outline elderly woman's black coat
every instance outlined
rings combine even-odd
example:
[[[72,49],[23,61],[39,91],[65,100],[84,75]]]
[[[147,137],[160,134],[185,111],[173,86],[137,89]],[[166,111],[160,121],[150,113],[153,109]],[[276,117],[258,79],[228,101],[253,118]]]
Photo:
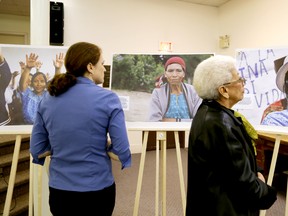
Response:
[[[204,100],[200,107],[192,123],[189,139],[188,166],[188,177],[187,200],[186,216],[259,216],[259,209],[267,209],[274,203],[277,198],[275,189],[262,182],[257,176],[257,167],[255,155],[251,140],[244,127],[241,118],[236,118],[233,111],[222,106],[215,101],[210,101]]]

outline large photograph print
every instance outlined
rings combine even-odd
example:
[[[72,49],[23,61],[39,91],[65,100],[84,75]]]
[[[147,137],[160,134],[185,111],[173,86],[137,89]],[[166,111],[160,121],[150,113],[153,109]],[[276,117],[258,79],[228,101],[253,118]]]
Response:
[[[288,126],[287,96],[288,90],[288,48],[284,47],[280,48],[272,48],[246,49],[241,49],[237,50],[236,57],[239,71],[241,76],[246,79],[245,92],[245,97],[243,101],[235,105],[234,108],[239,110],[253,125],[260,125],[258,124],[273,126]]]
[[[64,59],[67,48],[65,47],[36,47],[16,45],[0,45],[0,52],[6,61],[0,64],[0,107],[0,125],[32,125],[39,102],[47,92],[46,88],[49,81],[52,79],[56,72],[62,73],[65,72]],[[36,64],[31,67],[28,71],[24,72],[24,68],[29,64],[29,59],[33,58],[36,59]]]
[[[149,117],[148,115],[150,106],[151,96],[154,89],[166,84],[167,80],[164,75],[165,71],[165,64],[169,59],[174,57],[182,67],[184,69],[185,68],[183,75],[183,83],[192,84],[194,71],[196,67],[200,62],[215,54],[211,53],[193,53],[191,54],[114,54],[111,69],[111,76],[110,85],[112,90],[117,93],[120,98],[125,114],[126,121],[136,122],[137,121],[149,121]]]

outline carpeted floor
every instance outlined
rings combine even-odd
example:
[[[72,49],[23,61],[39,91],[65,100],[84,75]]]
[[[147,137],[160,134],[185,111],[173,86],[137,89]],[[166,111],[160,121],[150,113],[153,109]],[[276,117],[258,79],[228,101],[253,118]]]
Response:
[[[122,170],[119,162],[113,161],[113,170],[115,178],[117,191],[116,200],[116,205],[114,211],[113,216],[132,216],[133,212],[136,188],[138,176],[138,172],[141,154],[132,154],[132,167],[127,169]],[[178,169],[175,149],[167,149],[167,187],[166,191],[167,195],[167,216],[182,216],[183,214],[181,199]],[[155,215],[155,151],[147,151],[144,171],[138,216],[146,216]],[[282,186],[279,189],[278,198],[277,202],[268,210],[266,212],[266,216],[283,216],[285,209],[285,200],[286,188]],[[185,185],[186,185],[187,167],[187,149],[181,149]],[[159,209],[161,209],[161,205],[159,201]],[[158,215],[162,215],[160,211]],[[161,197],[161,192],[159,196]]]

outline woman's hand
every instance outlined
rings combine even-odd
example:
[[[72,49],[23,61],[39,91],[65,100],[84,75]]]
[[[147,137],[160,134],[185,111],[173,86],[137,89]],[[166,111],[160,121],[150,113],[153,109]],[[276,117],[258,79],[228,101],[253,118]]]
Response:
[[[42,67],[43,63],[39,61],[38,60],[35,64],[35,65],[37,72],[39,72],[41,67]]]
[[[28,56],[27,54],[26,56],[26,68],[32,69],[30,68],[36,67],[37,63],[38,55],[34,54],[36,53],[32,53]]]
[[[263,175],[261,174],[263,173],[257,172],[257,177],[265,183],[266,183],[266,181]]]
[[[64,53],[59,53],[59,55],[56,55],[56,59],[54,61],[53,59],[53,64],[55,68],[55,73],[58,74],[61,72],[61,69],[64,64]]]

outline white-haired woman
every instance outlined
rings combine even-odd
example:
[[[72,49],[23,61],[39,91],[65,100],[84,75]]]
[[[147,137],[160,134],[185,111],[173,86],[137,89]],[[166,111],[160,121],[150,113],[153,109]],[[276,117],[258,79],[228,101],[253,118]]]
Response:
[[[196,216],[205,215],[222,216],[226,215],[233,216],[259,216],[259,209],[267,209],[274,203],[277,198],[275,189],[267,185],[262,174],[258,172],[255,154],[255,146],[253,146],[253,139],[256,132],[246,119],[231,109],[236,103],[243,99],[245,80],[239,76],[238,72],[235,66],[235,61],[232,57],[224,56],[215,56],[207,59],[200,63],[195,70],[193,84],[197,93],[203,100],[193,120],[190,133],[189,141],[188,164],[188,178],[187,201],[186,216],[194,215]]]

